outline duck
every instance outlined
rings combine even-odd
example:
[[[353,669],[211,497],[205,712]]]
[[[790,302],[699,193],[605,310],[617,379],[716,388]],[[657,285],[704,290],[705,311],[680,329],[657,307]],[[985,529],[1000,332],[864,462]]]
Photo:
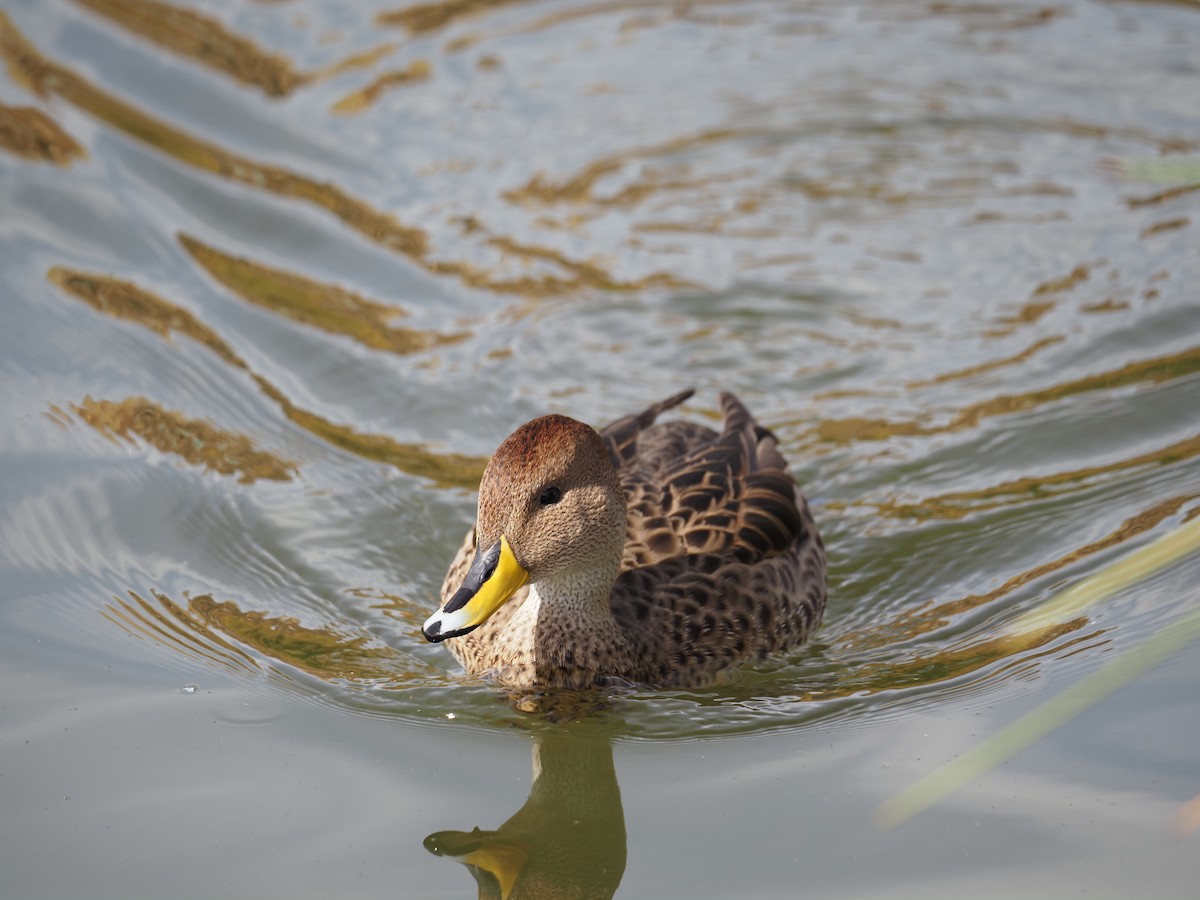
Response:
[[[481,476],[476,519],[448,569],[441,591],[441,605],[422,625],[426,640],[446,643],[467,673],[518,690],[587,689],[616,685],[658,688],[704,687],[730,677],[734,668],[801,645],[819,627],[827,599],[827,555],[815,521],[772,432],[758,424],[740,400],[729,392],[720,393],[721,431],[681,419],[658,423],[659,416],[693,396],[690,388],[597,430],[566,415],[544,415],[521,426],[499,445]]]

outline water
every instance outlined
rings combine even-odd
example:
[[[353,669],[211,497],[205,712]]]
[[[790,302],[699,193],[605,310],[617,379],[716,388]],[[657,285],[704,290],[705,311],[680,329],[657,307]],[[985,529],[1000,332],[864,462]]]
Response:
[[[1004,628],[1059,590],[1177,527],[1200,511],[1199,191],[1200,20],[1191,4],[641,3],[357,4],[220,2],[183,12],[146,0],[7,1],[0,33],[0,261],[4,310],[0,335],[0,864],[11,896],[465,896],[477,890],[461,860],[516,896],[731,896],[1190,895],[1196,864],[1180,811],[1200,790],[1196,648],[1183,652],[907,824],[889,831],[874,823],[879,804],[1194,609],[1200,560],[1169,567],[1051,633],[1005,642]],[[636,692],[554,721],[512,709],[487,686],[464,682],[445,651],[418,635],[473,510],[472,488],[490,451],[519,422],[551,410],[600,424],[688,385],[699,389],[683,414],[711,419],[718,389],[734,390],[779,437],[820,518],[832,565],[827,623],[811,645],[705,692]]]

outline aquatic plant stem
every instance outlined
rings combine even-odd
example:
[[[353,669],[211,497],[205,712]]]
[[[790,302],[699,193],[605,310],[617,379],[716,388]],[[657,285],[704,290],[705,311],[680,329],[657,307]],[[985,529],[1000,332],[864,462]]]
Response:
[[[885,827],[896,827],[968,783],[975,780],[1029,746],[1200,637],[1200,608],[1151,635],[1148,639],[968,751],[879,805],[875,819]],[[1200,548],[1200,518],[1195,520],[1114,563],[1092,577],[1057,595],[1033,613],[1018,619],[1011,631],[1019,634],[1047,626],[1077,612],[1119,590],[1145,578]]]
[[[1173,655],[1200,636],[1200,609],[1160,630],[1149,639],[1078,683],[1072,686],[966,753],[881,804],[877,811],[877,820],[886,827],[896,827],[971,781],[983,775],[1053,731],[1072,718],[1133,680],[1149,668]]]
[[[1200,549],[1200,516],[1140,549],[1127,555],[1076,585],[1063,591],[1033,610],[1017,618],[1007,629],[1007,633],[1014,636],[1036,631],[1072,618],[1088,607],[1131,585],[1147,578],[1155,572]]]

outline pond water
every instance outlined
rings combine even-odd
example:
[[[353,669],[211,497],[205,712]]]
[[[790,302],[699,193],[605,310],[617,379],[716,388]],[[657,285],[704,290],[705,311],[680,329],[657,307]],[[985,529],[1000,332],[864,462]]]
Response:
[[[536,2],[5,0],[0,18],[0,295],[0,892],[12,897],[622,897],[1191,896],[1196,882],[1200,656],[1193,644],[900,826],[880,825],[879,805],[1196,610],[1200,557],[1185,558],[1049,630],[1013,626],[1060,590],[1187,524],[1200,510],[1200,16],[1195,3],[1056,2]],[[808,646],[703,692],[633,691],[554,718],[517,711],[418,634],[474,509],[473,490],[488,454],[519,423],[549,410],[601,424],[691,385],[698,390],[681,415],[712,421],[719,389],[735,391],[778,437],[812,503],[830,551],[830,601],[822,630]]]

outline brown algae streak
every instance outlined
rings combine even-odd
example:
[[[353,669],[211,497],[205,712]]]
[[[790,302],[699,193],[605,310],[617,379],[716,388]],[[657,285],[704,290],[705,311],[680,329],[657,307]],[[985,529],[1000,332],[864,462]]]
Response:
[[[220,602],[207,594],[189,598],[187,611],[205,631],[215,630],[266,655],[270,659],[289,665],[325,680],[335,679],[358,682],[413,680],[421,674],[413,671],[413,659],[381,644],[371,636],[349,636],[331,627],[321,628],[304,627],[295,617],[270,615],[260,611],[244,611],[231,601]]]
[[[428,80],[431,76],[431,67],[427,60],[417,59],[405,68],[387,71],[379,75],[368,85],[348,95],[334,105],[331,109],[334,114],[347,115],[360,113],[374,104],[385,91],[399,87],[408,86]]]
[[[1090,272],[1087,266],[1079,265],[1065,276],[1048,280],[1037,285],[1032,294],[1031,300],[1019,308],[1014,315],[999,318],[998,327],[984,331],[984,336],[989,338],[1006,337],[1022,326],[1035,324],[1056,307],[1055,300],[1040,299],[1071,291],[1089,278]]]
[[[350,337],[370,348],[406,355],[458,342],[468,337],[466,333],[444,334],[394,326],[391,321],[406,315],[403,310],[366,299],[335,285],[324,284],[293,273],[274,269],[247,259],[228,255],[185,234],[177,236],[181,245],[211,276],[235,294],[250,303],[329,333]]]
[[[380,244],[415,259],[423,258],[427,251],[427,237],[423,231],[402,225],[390,217],[345,194],[333,185],[320,183],[277,167],[263,165],[239,156],[163,123],[93,86],[78,74],[43,57],[15,28],[4,13],[0,11],[0,49],[14,78],[24,83],[40,95],[52,92],[132,137],[157,148],[183,162],[201,169],[281,196],[305,200],[328,210],[352,228]]]
[[[230,365],[248,373],[264,394],[278,405],[283,414],[295,424],[330,444],[364,458],[391,465],[409,474],[429,479],[439,486],[472,489],[476,488],[487,459],[451,453],[439,454],[420,444],[404,444],[382,435],[364,434],[297,407],[276,387],[249,367],[228,344],[189,312],[132,284],[104,276],[75,272],[57,266],[47,274],[50,280],[97,310],[113,317],[137,323],[167,339],[174,333],[186,335],[211,350]]]
[[[1040,656],[1060,654],[1079,644],[1093,644],[1102,638],[1103,631],[1084,632],[1087,618],[1079,617],[1072,620],[1029,631],[1017,636],[1002,636],[945,648],[926,655],[917,654],[905,659],[867,662],[848,666],[839,674],[836,684],[811,690],[802,695],[802,700],[815,701],[884,693],[915,687],[923,687],[953,681],[1014,657],[996,670],[985,675],[988,679],[1002,677],[1007,672]],[[1074,632],[1080,632],[1068,641],[1058,644],[1059,639]],[[874,646],[885,646],[898,636],[890,636],[883,644]]]
[[[395,11],[378,13],[376,22],[383,25],[404,27],[413,36],[424,35],[441,29],[461,19],[485,14],[499,7],[528,0],[445,0],[447,2],[419,4]]]
[[[594,3],[574,6],[563,4],[533,21],[493,30],[489,37],[529,35],[587,18],[625,13],[649,12],[627,17],[620,26],[622,34],[626,34],[637,28],[653,27],[672,20],[679,20],[712,24],[725,28],[754,21],[751,15],[733,15],[729,9],[729,0],[690,0],[684,3],[671,3],[664,0],[601,0]],[[382,15],[378,19],[382,24],[401,24],[415,35],[438,29],[459,19],[478,15],[485,10],[527,2],[527,0],[453,0],[448,3],[428,4]],[[448,52],[458,52],[481,42],[485,37],[473,32],[450,41],[446,48]],[[697,11],[697,7],[720,6],[721,11],[705,20]]]
[[[339,680],[364,683],[400,684],[428,678],[419,660],[380,644],[371,636],[348,636],[331,627],[310,629],[292,617],[274,617],[259,611],[243,611],[233,602],[216,600],[210,593],[187,597],[183,604],[158,591],[150,592],[156,604],[129,590],[129,601],[116,596],[103,610],[104,617],[133,634],[155,641],[187,656],[218,664],[232,670],[259,672],[268,667],[247,649],[259,652],[268,660],[298,669],[326,681]],[[285,670],[269,667],[276,675],[285,675]]]
[[[80,419],[110,439],[120,438],[135,444],[134,435],[164,453],[180,457],[188,463],[225,475],[237,474],[241,483],[252,483],[259,479],[290,481],[296,473],[296,464],[255,448],[249,437],[219,428],[204,420],[186,418],[179,412],[168,410],[143,397],[131,397],[119,402],[96,400],[89,396],[72,408]]]
[[[1139,236],[1143,239],[1157,235],[1166,232],[1181,229],[1190,226],[1191,220],[1187,217],[1180,217],[1176,218],[1157,222],[1145,228],[1140,232]]]
[[[1200,190],[1200,184],[1190,184],[1170,188],[1147,196],[1126,198],[1126,203],[1132,209],[1169,202],[1186,195]]]
[[[270,97],[285,97],[306,81],[306,76],[296,72],[286,58],[267,52],[248,39],[231,32],[215,19],[156,0],[75,0],[80,4],[162,47],[226,74],[240,82],[258,88]]]
[[[1043,296],[1070,291],[1083,282],[1087,280],[1090,274],[1088,267],[1081,265],[1075,267],[1071,272],[1061,278],[1051,279],[1038,285],[1033,292],[1034,297]],[[1031,321],[1037,321],[1036,317]]]
[[[979,490],[950,492],[925,499],[915,503],[885,503],[878,506],[880,512],[897,518],[926,519],[958,519],[974,513],[1008,505],[1013,501],[1043,499],[1094,484],[1099,477],[1129,470],[1169,465],[1200,456],[1200,436],[1194,436],[1164,447],[1111,463],[1044,475],[1027,476]]]
[[[974,428],[983,418],[1027,410],[1078,394],[1099,390],[1110,390],[1146,382],[1158,383],[1188,376],[1200,370],[1200,346],[1176,354],[1132,362],[1120,368],[1024,394],[1004,395],[970,405],[957,413],[948,423],[941,425],[927,425],[914,421],[894,421],[859,418],[834,419],[822,421],[815,430],[819,442],[843,444],[859,441],[877,441],[899,436],[929,436]]]
[[[130,589],[129,600],[116,596],[101,611],[102,616],[132,634],[148,639],[192,658],[219,665],[231,671],[257,673],[261,667],[252,656],[204,626],[203,622],[166,596],[156,591],[150,592],[158,604],[152,603]]]
[[[624,165],[635,160],[669,156],[707,145],[760,134],[761,129],[716,129],[670,140],[653,146],[622,151],[589,164],[573,176],[559,182],[552,182],[537,174],[521,187],[505,192],[504,198],[515,205],[546,206],[557,204],[587,204],[624,207],[631,206],[657,191],[698,187],[712,180],[650,180],[629,185],[613,197],[601,198],[594,195],[594,188],[602,179],[618,172]]]
[[[227,362],[240,369],[248,369],[246,363],[213,331],[201,323],[189,312],[129,282],[105,276],[79,272],[61,267],[52,267],[46,275],[51,282],[100,312],[115,318],[135,322],[168,339],[174,333],[182,334],[207,347]]]
[[[42,111],[32,107],[16,107],[0,104],[0,147],[16,155],[29,159],[39,160],[62,166],[68,165],[76,159],[86,156],[83,147],[56,122]]]
[[[1067,553],[1012,576],[997,588],[985,594],[968,596],[934,605],[928,605],[907,610],[888,622],[841,635],[841,641],[846,647],[861,650],[880,648],[896,642],[922,636],[947,626],[951,619],[990,603],[1031,582],[1056,572],[1097,553],[1108,550],[1149,531],[1193,501],[1200,495],[1193,494],[1174,497],[1159,503],[1125,520],[1118,528],[1097,540],[1078,547]],[[1023,646],[1025,641],[1037,639],[1039,632],[997,639]]]
[[[313,71],[297,71],[285,56],[265,51],[253,41],[231,31],[215,19],[169,4],[148,0],[75,0],[82,5],[162,48],[229,76],[274,98],[286,97],[310,83],[346,72],[369,67],[398,49],[397,43],[386,43],[369,50],[363,51]]]
[[[568,276],[542,271],[516,278],[501,278],[461,260],[436,260],[430,254],[427,234],[421,229],[409,226],[330,185],[275,166],[265,165],[235,154],[160,121],[96,87],[74,72],[42,56],[19,32],[4,13],[0,11],[0,50],[14,79],[26,85],[40,95],[52,92],[124,133],[194,167],[284,197],[308,202],[329,212],[362,236],[407,258],[433,275],[455,277],[470,287],[531,297],[557,296],[591,288],[613,291],[631,291],[649,287],[678,287],[687,285],[669,274],[655,273],[634,281],[620,281],[593,264],[576,262],[557,252],[508,240],[508,248],[513,255],[566,269]]]
[[[1025,362],[1045,348],[1062,342],[1065,338],[1061,336],[1050,336],[1041,339],[1015,355],[982,363],[962,369],[941,374],[928,379],[910,381],[905,385],[908,390],[970,378]]]

